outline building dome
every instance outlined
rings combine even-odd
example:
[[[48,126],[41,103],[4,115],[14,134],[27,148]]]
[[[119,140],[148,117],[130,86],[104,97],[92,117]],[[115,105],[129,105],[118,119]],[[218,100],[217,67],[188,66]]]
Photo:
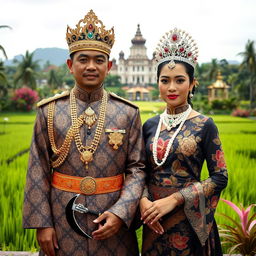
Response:
[[[144,45],[146,41],[142,36],[140,28],[140,27],[139,23],[137,26],[137,30],[134,38],[131,40],[132,44],[136,44],[134,45],[138,44],[136,45],[140,44]]]

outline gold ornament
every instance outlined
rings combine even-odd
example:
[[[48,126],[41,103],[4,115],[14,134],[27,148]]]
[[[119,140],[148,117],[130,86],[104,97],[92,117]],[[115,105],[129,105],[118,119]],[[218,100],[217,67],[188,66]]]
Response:
[[[89,195],[94,194],[96,190],[96,185],[97,187],[95,179],[89,176],[86,176],[80,183],[80,189],[84,194]]]
[[[80,156],[81,161],[85,163],[86,167],[87,170],[88,168],[88,163],[92,161],[93,161],[93,153],[91,151],[87,150],[86,150],[82,152],[81,153],[81,158]]]
[[[84,115],[84,121],[85,123],[88,127],[88,129],[91,129],[92,125],[93,126],[97,119],[97,117],[94,111],[91,107],[90,107],[86,109]]]
[[[57,157],[58,158],[51,162],[51,167],[55,168],[59,166],[63,163],[67,156],[69,151],[72,140],[75,134],[73,125],[70,127],[68,131],[64,141],[60,148],[57,148],[54,138],[53,120],[55,109],[55,101],[53,101],[49,103],[48,107],[47,124],[49,139],[51,146],[52,150]],[[84,118],[81,114],[77,120],[78,122],[78,126],[81,127],[84,122]]]
[[[113,132],[108,135],[108,136],[110,140],[109,139],[109,144],[112,145],[114,150],[117,150],[119,146],[121,146],[123,144],[122,139],[123,139],[123,135],[119,132]]]
[[[95,152],[98,146],[103,129],[105,121],[105,117],[108,98],[108,93],[104,90],[99,112],[99,117],[95,133],[95,135],[90,146],[83,146],[79,131],[80,126],[79,125],[79,121],[77,117],[77,113],[76,102],[74,93],[72,88],[70,95],[70,101],[71,115],[72,125],[74,128],[74,135],[75,141],[77,148],[81,155],[81,159],[85,164],[85,168],[88,169],[88,163],[92,161],[93,161],[93,155]]]
[[[84,50],[94,50],[103,52],[109,55],[115,40],[114,29],[113,27],[111,30],[106,30],[101,20],[100,21],[93,11],[94,10],[90,10],[84,18],[80,20],[74,29],[71,29],[69,26],[67,27],[66,38],[69,49],[70,54],[77,51]]]

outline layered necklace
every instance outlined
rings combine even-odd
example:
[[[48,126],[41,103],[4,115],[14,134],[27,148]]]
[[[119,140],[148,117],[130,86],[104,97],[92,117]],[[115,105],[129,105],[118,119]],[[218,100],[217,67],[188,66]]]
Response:
[[[167,114],[167,110],[166,110],[160,115],[160,119],[158,125],[153,142],[153,157],[154,161],[157,166],[160,166],[164,164],[167,158],[172,145],[174,140],[180,131],[186,120],[190,114],[192,110],[191,106],[189,104],[188,107],[184,112],[177,114],[171,115],[173,114]],[[166,127],[169,132],[172,128],[173,128],[179,125],[177,129],[172,136],[169,141],[163,158],[161,161],[158,160],[157,155],[157,149],[158,141],[162,126],[163,123]]]
[[[98,146],[103,129],[105,121],[105,117],[108,98],[108,93],[104,90],[102,99],[99,112],[99,116],[97,125],[94,138],[93,139],[91,145],[85,146],[82,143],[82,141],[80,135],[79,128],[80,128],[78,120],[77,113],[76,101],[74,93],[72,88],[70,95],[71,118],[72,122],[72,127],[74,127],[74,135],[76,146],[81,156],[80,159],[85,165],[86,170],[88,167],[89,162],[93,161],[93,155],[96,150]],[[94,116],[94,111],[90,108],[88,108],[85,112],[85,116],[89,117],[83,121],[87,123],[89,130],[96,120]]]

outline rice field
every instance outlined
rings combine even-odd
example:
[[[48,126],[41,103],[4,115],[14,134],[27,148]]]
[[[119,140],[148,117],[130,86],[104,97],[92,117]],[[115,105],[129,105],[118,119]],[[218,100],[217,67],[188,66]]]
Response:
[[[35,232],[32,230],[22,230],[22,214],[23,192],[25,181],[28,157],[28,153],[24,153],[29,147],[33,128],[33,124],[35,117],[35,113],[26,114],[22,113],[0,113],[0,198],[0,218],[1,222],[0,235],[0,250],[21,251],[33,251],[37,250],[37,246],[35,238]],[[221,197],[227,199],[239,205],[240,203],[246,206],[256,202],[256,188],[255,184],[256,162],[256,148],[255,144],[256,132],[256,121],[248,119],[228,116],[212,116],[219,130],[222,143],[229,172],[229,183]],[[137,102],[141,111],[141,117],[143,122],[163,109],[163,103],[159,102]],[[216,212],[221,212],[231,216],[236,217],[231,208],[222,202],[220,202]],[[202,180],[208,176],[205,165],[202,174]],[[224,221],[221,217],[216,215],[216,219],[218,224]],[[138,232],[138,239],[141,240],[141,229]],[[19,155],[20,151],[24,154]]]

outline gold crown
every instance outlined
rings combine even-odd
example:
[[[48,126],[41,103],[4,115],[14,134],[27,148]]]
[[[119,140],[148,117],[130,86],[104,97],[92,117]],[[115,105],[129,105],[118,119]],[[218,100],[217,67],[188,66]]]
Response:
[[[100,21],[93,11],[94,10],[90,10],[86,16],[77,23],[76,28],[72,29],[68,26],[67,27],[66,38],[69,49],[70,54],[77,51],[84,50],[95,50],[103,52],[109,55],[115,40],[114,29],[106,30],[101,20]]]

